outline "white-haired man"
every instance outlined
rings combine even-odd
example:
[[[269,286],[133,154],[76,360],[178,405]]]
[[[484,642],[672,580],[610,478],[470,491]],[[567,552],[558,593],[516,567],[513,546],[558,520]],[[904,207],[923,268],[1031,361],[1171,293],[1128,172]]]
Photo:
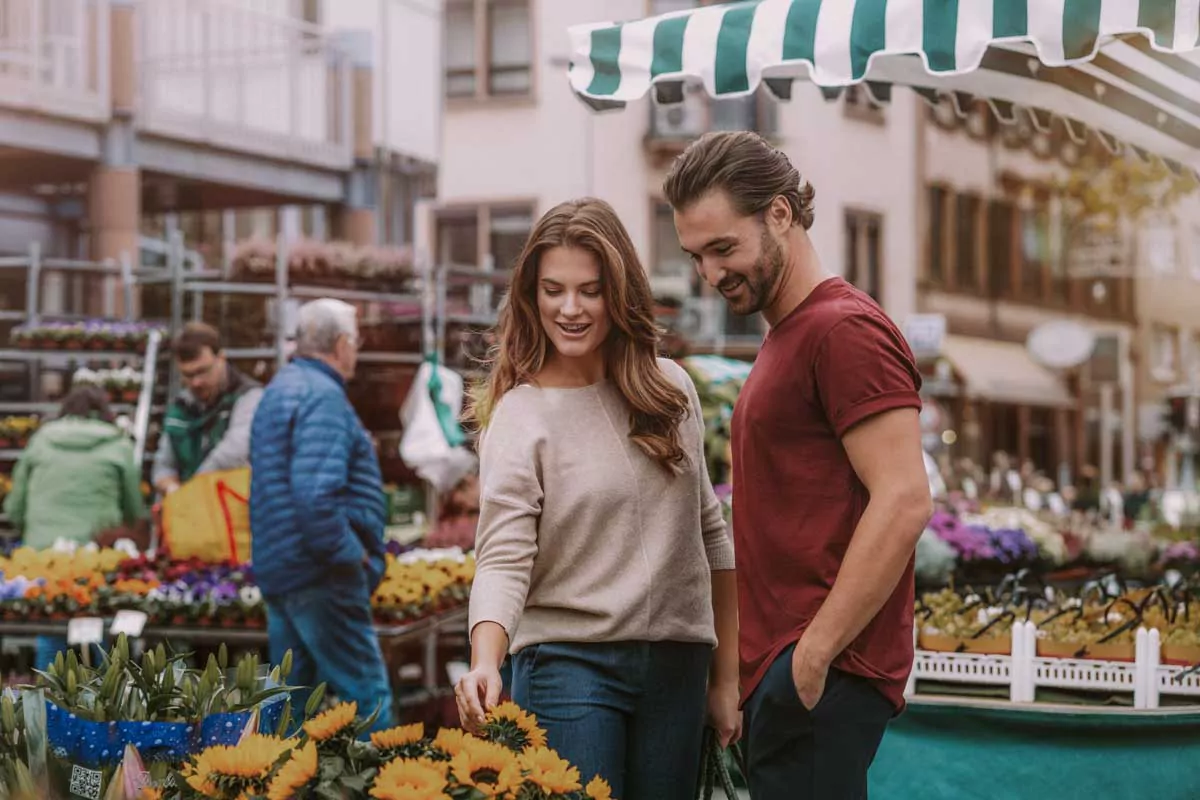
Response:
[[[380,709],[377,730],[393,725],[391,693],[385,666],[372,623],[370,597],[383,575],[385,508],[380,469],[374,447],[346,395],[345,384],[355,373],[358,333],[356,308],[338,300],[322,299],[305,304],[299,311],[296,356],[267,386],[252,424],[250,516],[255,576],[267,602],[270,657],[276,663],[291,649],[294,659],[293,683],[309,687],[324,681],[340,699],[357,702],[362,715]]]

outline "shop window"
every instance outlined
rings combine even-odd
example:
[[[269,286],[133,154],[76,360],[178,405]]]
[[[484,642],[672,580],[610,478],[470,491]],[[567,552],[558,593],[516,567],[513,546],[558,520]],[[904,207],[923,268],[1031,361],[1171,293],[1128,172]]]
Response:
[[[972,292],[979,290],[979,266],[978,262],[980,227],[980,214],[981,200],[976,196],[963,194],[956,198],[956,209],[955,266],[956,288],[961,291]]]
[[[878,214],[859,211],[847,211],[845,215],[844,241],[845,245],[845,279],[882,304],[882,217]]]
[[[1150,368],[1152,377],[1157,381],[1167,383],[1173,382],[1177,379],[1179,362],[1178,353],[1180,339],[1178,330],[1168,325],[1155,324],[1152,329],[1151,338],[1151,359]]]
[[[940,285],[946,282],[947,272],[945,247],[948,229],[947,212],[948,192],[944,187],[934,186],[928,189],[928,212],[929,216],[928,245],[927,278],[931,283]]]

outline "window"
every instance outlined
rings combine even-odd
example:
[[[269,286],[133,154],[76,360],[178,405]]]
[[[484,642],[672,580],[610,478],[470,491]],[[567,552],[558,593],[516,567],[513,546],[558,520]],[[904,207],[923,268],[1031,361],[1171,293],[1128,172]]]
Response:
[[[1182,354],[1181,361],[1182,371],[1181,380],[1189,383],[1200,379],[1200,331],[1183,331],[1181,335],[1181,346]]]
[[[882,218],[879,214],[856,211],[847,211],[845,215],[845,279],[870,296],[878,302],[882,303],[882,240],[881,236]]]
[[[959,195],[956,199],[955,275],[956,279],[956,288],[962,291],[975,291],[979,289],[979,279],[978,260],[980,228],[980,214],[981,202],[979,198],[971,195]]]
[[[504,204],[500,205],[446,209],[437,214],[436,258],[442,263],[474,267],[482,266],[489,254],[492,258],[494,268],[498,270],[510,269],[519,257],[533,224],[532,204]],[[488,231],[486,239],[481,241],[480,230]]]
[[[1013,289],[1014,267],[1014,230],[1015,214],[1013,205],[1006,201],[995,201],[989,204],[988,213],[988,279],[988,286],[993,297],[1000,297],[1010,295]]]
[[[866,87],[860,83],[846,88],[844,95],[844,110],[847,117],[877,123],[883,123],[885,119],[883,106],[875,102]]]
[[[935,186],[929,188],[929,225],[927,277],[932,284],[944,284],[947,275],[945,245],[948,226],[946,217],[948,192],[944,188]]]
[[[471,98],[523,96],[532,90],[532,45],[528,0],[451,0],[447,6],[445,24],[446,95],[451,98]]]
[[[1170,276],[1176,274],[1177,269],[1176,236],[1172,223],[1165,219],[1151,222],[1143,227],[1141,237],[1143,263],[1153,276]]]
[[[1154,380],[1161,382],[1173,382],[1177,379],[1179,334],[1177,330],[1169,325],[1155,324],[1152,329],[1151,354],[1150,370]]]
[[[476,93],[476,52],[475,11],[472,2],[452,2],[447,5],[445,27],[446,92],[448,97],[473,97]]]
[[[1190,265],[1192,278],[1197,281],[1200,281],[1200,226],[1192,227],[1191,236],[1191,242]]]
[[[512,269],[520,257],[533,225],[532,210],[527,208],[493,209],[489,216],[489,238],[490,250],[494,260],[494,268],[500,270]]]
[[[1021,251],[1022,255],[1021,276],[1021,295],[1027,299],[1035,299],[1044,296],[1045,288],[1045,280],[1050,267],[1050,223],[1048,210],[1043,203],[1021,210]]]
[[[668,203],[655,202],[653,231],[652,260],[649,268],[650,276],[675,279],[686,279],[689,283],[694,270],[689,258],[681,249],[674,223],[672,207]]]

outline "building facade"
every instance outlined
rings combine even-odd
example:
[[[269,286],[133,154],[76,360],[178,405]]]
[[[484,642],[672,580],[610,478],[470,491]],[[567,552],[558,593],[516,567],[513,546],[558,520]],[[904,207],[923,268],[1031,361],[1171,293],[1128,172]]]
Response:
[[[1173,238],[1140,221],[1124,230],[1116,263],[1090,273],[1082,263],[1066,186],[1099,141],[1079,138],[1059,123],[1022,116],[1002,125],[991,107],[963,96],[944,96],[935,105],[905,89],[865,85],[831,96],[798,82],[791,102],[781,103],[766,95],[717,102],[691,91],[680,106],[656,107],[647,98],[618,111],[595,113],[573,96],[566,79],[569,51],[566,30],[573,24],[643,16],[691,7],[693,0],[577,0],[447,0],[441,172],[437,200],[423,207],[417,240],[439,261],[504,268],[516,258],[533,220],[557,202],[584,195],[600,196],[617,208],[641,254],[659,297],[677,307],[692,349],[752,357],[762,332],[757,321],[728,318],[720,300],[698,282],[681,251],[659,186],[672,159],[699,134],[712,129],[755,129],[777,143],[816,188],[816,222],[811,234],[824,264],[875,296],[891,316],[914,335],[921,330],[928,405],[924,419],[931,448],[988,467],[998,451],[1058,478],[1093,464],[1104,478],[1126,478],[1162,447],[1152,424],[1162,394],[1180,378],[1196,326],[1197,291],[1189,248],[1200,243],[1195,209],[1185,202],[1167,212]],[[1049,322],[1072,321],[1096,343],[1087,362],[1058,370],[1044,367],[1027,346],[1030,335]],[[1174,252],[1175,268],[1147,268]]]
[[[210,261],[220,261],[223,242],[280,229],[363,242],[412,242],[412,208],[421,195],[431,193],[436,178],[441,100],[429,81],[396,80],[398,75],[435,74],[441,61],[441,0],[356,0],[339,4],[310,0],[0,0],[0,252],[25,252],[33,241],[49,256],[96,259],[139,258],[139,237],[182,227],[186,240]],[[61,303],[89,313],[113,312],[113,297],[66,287]]]
[[[448,0],[446,21],[445,108],[438,198],[424,212],[422,244],[441,262],[508,267],[517,256],[534,219],[560,201],[591,195],[609,201],[621,216],[652,277],[657,296],[673,308],[694,349],[752,356],[762,335],[759,320],[728,318],[722,301],[698,282],[676,239],[670,209],[662,200],[661,184],[672,159],[707,129],[756,129],[779,145],[816,189],[816,223],[812,233],[825,264],[877,296],[892,315],[902,319],[915,309],[914,270],[919,250],[916,222],[915,164],[917,99],[907,92],[882,111],[868,107],[865,94],[829,102],[813,87],[800,87],[791,103],[780,103],[766,93],[740,100],[713,101],[696,92],[676,108],[657,108],[648,99],[619,111],[596,114],[574,96],[566,79],[569,25],[603,19],[630,18],[687,7],[676,0],[576,0],[568,4],[541,0]]]

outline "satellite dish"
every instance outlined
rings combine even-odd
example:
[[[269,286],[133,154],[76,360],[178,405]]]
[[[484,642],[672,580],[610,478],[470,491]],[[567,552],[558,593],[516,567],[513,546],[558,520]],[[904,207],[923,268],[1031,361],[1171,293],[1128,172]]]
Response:
[[[1067,320],[1058,320],[1045,323],[1039,326],[1030,333],[1026,345],[1033,359],[1043,366],[1053,370],[1066,370],[1082,365],[1091,358],[1096,344],[1096,337],[1090,329],[1078,323]]]

